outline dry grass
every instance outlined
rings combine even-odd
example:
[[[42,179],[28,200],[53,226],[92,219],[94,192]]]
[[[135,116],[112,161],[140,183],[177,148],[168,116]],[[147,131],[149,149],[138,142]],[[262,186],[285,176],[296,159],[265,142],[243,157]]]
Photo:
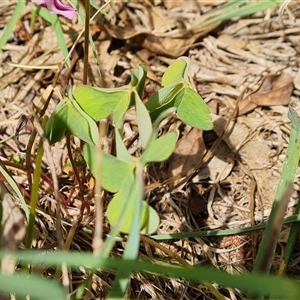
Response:
[[[158,89],[162,74],[173,59],[185,53],[192,60],[191,80],[218,120],[221,116],[225,121],[233,118],[238,98],[242,93],[246,94],[256,91],[265,75],[281,72],[289,74],[293,77],[294,87],[291,98],[300,97],[299,47],[300,31],[299,8],[296,1],[291,2],[282,17],[283,25],[278,16],[277,9],[199,29],[197,25],[220,1],[182,1],[123,1],[107,7],[107,17],[99,16],[92,27],[102,78],[98,73],[92,53],[90,57],[89,85],[112,87],[126,84],[129,77],[129,70],[144,61],[149,69],[145,97]],[[279,105],[258,108],[237,118],[232,136],[221,140],[218,136],[225,127],[204,134],[196,133],[200,145],[195,145],[194,151],[186,141],[191,129],[183,125],[174,117],[164,124],[161,131],[178,130],[184,142],[183,152],[186,157],[184,162],[190,166],[198,166],[207,150],[219,139],[219,145],[210,155],[210,159],[191,175],[184,184],[174,185],[175,180],[186,178],[186,170],[170,167],[174,162],[180,165],[182,161],[174,155],[167,163],[148,166],[145,176],[148,202],[160,213],[161,221],[158,233],[174,233],[201,229],[236,228],[245,227],[265,221],[268,217],[285,157],[290,128],[286,106]],[[55,42],[54,34],[48,25],[39,20],[34,36],[30,36],[28,29],[30,14],[29,8],[24,14],[13,35],[0,55],[1,68],[0,75],[1,94],[0,137],[3,141],[13,134],[20,115],[35,113],[39,98],[53,79],[55,72],[51,66],[58,64],[63,59]],[[173,261],[164,249],[168,249],[185,259],[187,263],[212,265],[232,273],[251,271],[260,238],[260,232],[251,235],[219,238],[173,240],[159,243],[165,248],[160,249],[142,239],[139,257],[157,261]],[[134,274],[127,297],[131,299],[214,299],[207,287],[193,285],[187,282],[142,274]],[[53,185],[45,159],[42,177],[35,230],[34,247],[41,249],[55,249],[59,245],[55,234],[57,205],[53,196]],[[74,224],[80,216],[82,203],[78,194],[79,190],[71,170],[66,168],[67,152],[64,140],[52,147],[53,160],[59,180],[59,186],[62,199],[68,199],[68,205],[62,205],[61,218],[64,222],[63,229],[63,240],[67,239],[70,228],[66,223]],[[86,170],[85,199],[86,205],[81,223],[70,245],[71,250],[92,251],[92,236],[88,230],[93,230],[95,213],[93,193],[94,181]],[[0,144],[0,157],[24,192],[28,194],[28,182],[24,166],[6,163],[15,154],[23,155],[12,138]],[[95,273],[87,299],[103,299],[113,280],[112,274]],[[59,87],[63,88],[66,82],[74,86],[81,82],[83,66],[82,58],[73,57],[74,69],[65,70],[60,79]],[[125,139],[129,141],[135,135],[137,128],[131,112],[126,116]],[[0,25],[2,29],[11,14],[14,0],[10,7],[0,3]],[[287,274],[299,275],[299,254],[297,248]],[[76,288],[88,275],[83,269],[72,275],[72,290]],[[286,215],[292,215],[299,189],[299,173],[294,186],[295,191]],[[74,32],[82,28],[79,24],[64,24],[67,37],[74,41]],[[20,136],[21,145],[25,148],[32,129],[27,125]],[[243,299],[237,290],[222,290],[223,294],[230,299]],[[114,255],[121,255],[126,245],[120,242],[114,248]],[[273,268],[275,273],[283,249],[279,246]],[[25,69],[12,64],[48,67],[45,69]],[[54,96],[47,113],[51,113],[59,98]],[[104,220],[103,232],[108,232],[109,224]],[[139,150],[134,143],[130,150],[131,154]],[[73,140],[72,149],[79,147],[79,141]],[[108,150],[111,140],[108,132],[107,144]],[[159,184],[173,177],[166,185]],[[45,270],[45,274],[51,275],[51,270]],[[281,242],[285,244],[284,233]]]

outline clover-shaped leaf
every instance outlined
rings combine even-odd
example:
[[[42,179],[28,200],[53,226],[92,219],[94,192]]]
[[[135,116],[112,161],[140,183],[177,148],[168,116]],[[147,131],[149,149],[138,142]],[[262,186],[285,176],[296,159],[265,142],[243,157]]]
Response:
[[[190,61],[188,57],[180,57],[171,64],[167,69],[164,74],[162,78],[162,86],[164,87],[177,83],[184,81],[188,82],[188,74],[190,66]]]
[[[142,97],[142,95],[145,83],[147,72],[147,66],[144,64],[142,64],[138,67],[140,68],[132,69],[131,72],[131,81],[130,83],[132,87],[135,87],[135,89],[140,97]]]
[[[159,218],[157,212],[143,200],[138,198],[137,185],[139,181],[135,181],[129,188],[125,188],[120,190],[113,198],[109,203],[107,209],[106,214],[109,221],[111,225],[115,226],[119,226],[121,232],[125,233],[129,233],[131,229],[134,217],[137,212],[136,209],[137,206],[136,201],[142,201],[141,205],[140,218],[140,232],[146,234],[150,234],[156,231],[159,225]]]
[[[63,100],[56,106],[51,116],[47,122],[45,130],[46,135],[49,140],[50,144],[53,144],[59,141],[64,135],[67,128],[67,122],[68,110],[67,101]]]
[[[163,112],[165,110],[171,107],[174,107],[174,100],[184,87],[182,83],[174,83],[172,84],[167,86],[160,89],[156,92],[150,96],[150,97],[145,105],[150,114],[152,120],[155,120],[159,114]]]
[[[160,162],[164,161],[171,155],[175,148],[177,139],[177,135],[175,132],[171,132],[154,140],[150,142],[148,146],[143,153],[140,159],[142,164],[145,166],[149,163],[152,162]]]
[[[71,99],[65,98],[57,106],[49,119],[46,125],[45,133],[49,140],[51,144],[52,144],[60,140],[65,133],[67,128],[71,133],[87,143],[96,145],[98,142],[98,132],[97,127],[95,123],[90,116],[85,113],[75,101]]]
[[[213,127],[212,119],[211,118],[210,111],[208,107],[199,94],[189,87],[185,87],[183,91],[182,97],[180,102],[177,108],[177,114],[180,119],[187,124],[194,127],[204,130],[211,130]]]
[[[92,145],[85,144],[83,150],[85,159],[94,176],[98,179],[101,185],[105,190],[116,193],[108,206],[106,214],[112,226],[119,226],[121,232],[128,233],[129,234],[133,220],[133,216],[137,213],[137,201],[142,201],[140,215],[140,231],[148,234],[154,232],[157,228],[159,224],[159,218],[155,210],[148,205],[143,199],[138,199],[138,196],[143,194],[139,189],[143,188],[139,184],[140,182],[135,173],[135,163],[127,163],[109,154],[103,152]]]
[[[96,147],[92,145],[84,144],[83,151],[84,157],[92,173],[99,181],[102,187],[107,191],[116,193],[121,189],[124,184],[130,185],[134,179],[134,164],[122,161],[115,157],[100,150]]]
[[[81,85],[76,88],[73,95],[75,99],[86,113],[90,115],[96,122],[107,117],[114,111],[114,116],[116,123],[121,118],[127,109],[129,105],[131,96],[131,91],[127,86],[118,88],[106,89],[108,88],[97,88],[84,85]]]
[[[146,107],[145,106],[141,100],[140,97],[137,92],[134,93],[136,112],[136,117],[138,125],[138,129],[143,149],[144,147],[145,149],[149,141],[150,137],[152,133],[152,124],[151,119]]]

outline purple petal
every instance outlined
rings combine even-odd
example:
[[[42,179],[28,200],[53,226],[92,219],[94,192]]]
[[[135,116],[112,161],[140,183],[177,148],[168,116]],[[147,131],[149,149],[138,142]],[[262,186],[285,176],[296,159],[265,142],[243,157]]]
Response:
[[[49,10],[49,11],[58,15],[64,16],[66,18],[71,19],[75,16],[76,12],[76,11],[73,7],[62,4],[59,0],[29,0],[27,1],[32,2],[39,6],[43,7]]]
[[[51,0],[53,1],[49,1],[48,7],[49,11],[51,11],[59,15],[61,15],[65,17],[66,18],[71,19],[75,16],[76,10],[72,7],[64,5],[58,0]]]

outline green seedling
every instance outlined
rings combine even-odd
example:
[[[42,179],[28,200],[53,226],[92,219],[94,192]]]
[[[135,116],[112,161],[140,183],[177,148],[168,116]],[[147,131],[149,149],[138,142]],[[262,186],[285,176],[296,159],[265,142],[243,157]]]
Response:
[[[167,159],[174,152],[177,136],[173,131],[157,138],[157,129],[161,121],[171,113],[175,111],[180,119],[189,125],[209,131],[213,126],[209,109],[200,96],[192,89],[188,76],[191,61],[185,56],[175,61],[167,69],[162,79],[163,87],[151,96],[145,106],[141,99],[146,79],[147,69],[145,65],[131,71],[131,81],[128,85],[116,88],[105,89],[82,85],[76,88],[71,98],[66,98],[58,104],[47,124],[46,133],[51,143],[55,143],[64,135],[67,130],[85,142],[83,150],[85,159],[92,173],[99,181],[104,189],[115,194],[108,206],[106,213],[108,219],[113,226],[118,226],[121,232],[130,233],[134,223],[137,222],[140,232],[149,234],[155,232],[159,224],[159,219],[156,211],[144,201],[144,192],[142,174],[139,170],[143,170],[148,164],[155,162],[161,162]],[[143,153],[138,157],[129,154],[122,140],[123,132],[124,115],[130,106],[135,106],[139,135]],[[98,136],[96,122],[107,117],[112,114],[115,128],[116,157],[98,150]],[[139,220],[134,220],[137,215]]]
[[[184,123],[203,130],[211,130],[213,126],[210,115],[209,109],[201,97],[193,90],[189,81],[188,74],[190,63],[189,59],[185,57],[181,57],[174,62],[166,71],[162,78],[162,82],[163,88],[152,95],[146,105],[152,118],[156,118],[158,114],[159,114],[167,108],[172,107],[177,108],[177,115]]]

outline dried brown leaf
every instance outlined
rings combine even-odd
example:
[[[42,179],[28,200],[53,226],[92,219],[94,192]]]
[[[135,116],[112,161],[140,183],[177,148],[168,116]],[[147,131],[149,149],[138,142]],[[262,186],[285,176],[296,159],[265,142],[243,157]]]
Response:
[[[203,136],[203,131],[195,128],[192,129],[178,141],[177,146],[174,152],[171,157],[168,170],[168,174],[170,174],[170,178],[172,176],[176,176],[185,173],[190,170],[197,165],[202,158],[206,150],[206,147],[204,143]]]
[[[144,48],[157,54],[163,55],[176,58],[184,54],[193,43],[200,38],[204,36],[214,28],[218,25],[214,24],[207,26],[203,27],[200,31],[195,32],[187,30],[182,30],[176,37],[172,36],[172,37],[167,36],[163,37],[154,35],[146,30],[144,31],[138,31],[134,28],[128,25],[124,27],[120,27],[115,25],[108,24],[103,25],[111,37],[122,40],[131,40],[135,43]]]
[[[293,89],[293,78],[290,74],[282,73],[280,74],[270,74],[265,76],[258,90],[252,93],[240,101],[239,106],[239,115],[244,114],[254,109],[258,106],[260,106],[289,105],[290,99]]]

